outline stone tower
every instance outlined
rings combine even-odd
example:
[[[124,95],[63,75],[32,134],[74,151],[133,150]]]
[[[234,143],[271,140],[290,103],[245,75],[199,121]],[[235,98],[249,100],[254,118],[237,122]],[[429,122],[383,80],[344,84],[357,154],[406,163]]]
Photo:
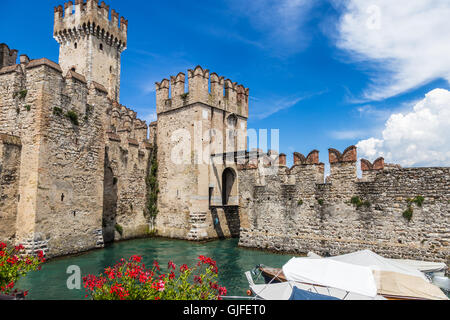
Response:
[[[54,37],[60,45],[59,63],[65,75],[70,69],[84,75],[89,85],[93,80],[107,88],[109,98],[115,101],[119,101],[120,91],[121,54],[127,47],[127,31],[128,21],[121,16],[119,27],[119,15],[115,10],[111,10],[111,17],[109,7],[103,1],[99,7],[97,0],[75,0],[75,6],[71,0],[62,6],[55,7],[54,26]]]
[[[193,70],[189,70],[187,80],[184,72],[156,84],[157,110],[158,181],[159,185],[158,214],[156,225],[158,234],[163,236],[195,240],[200,240],[225,236],[236,236],[239,231],[238,223],[231,227],[230,221],[239,221],[238,205],[237,172],[234,153],[246,150],[246,140],[249,90],[240,85],[198,66]],[[188,92],[185,92],[185,83],[188,79]],[[223,155],[230,155],[229,159]]]

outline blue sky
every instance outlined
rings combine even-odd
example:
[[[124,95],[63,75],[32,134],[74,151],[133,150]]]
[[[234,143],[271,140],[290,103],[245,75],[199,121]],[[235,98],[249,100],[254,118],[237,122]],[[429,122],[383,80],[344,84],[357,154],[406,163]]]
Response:
[[[450,108],[448,94],[450,74],[449,24],[447,20],[450,9],[449,1],[431,0],[397,1],[375,0],[369,5],[363,0],[329,0],[317,1],[295,0],[218,0],[128,1],[110,0],[106,3],[129,20],[128,48],[122,55],[121,103],[137,111],[141,118],[151,120],[155,112],[154,82],[199,65],[250,88],[250,108],[249,129],[280,129],[280,151],[286,153],[291,160],[293,151],[307,154],[314,149],[320,150],[321,161],[328,163],[328,148],[332,147],[342,151],[351,144],[359,144],[361,154],[373,160],[379,155],[385,156],[388,161],[411,165],[450,165],[450,140],[446,138],[427,143],[421,123],[425,113],[414,109],[418,104],[432,115],[427,132],[434,132],[436,137],[450,134],[449,123],[440,121]],[[53,7],[64,2],[51,0],[31,1],[2,0],[2,10],[0,22],[0,40],[34,59],[44,57],[58,62],[58,45],[52,37],[53,23]],[[414,118],[417,128],[399,129]],[[410,159],[422,150],[433,156]],[[444,89],[437,98],[436,88]],[[392,119],[396,113],[404,116]]]

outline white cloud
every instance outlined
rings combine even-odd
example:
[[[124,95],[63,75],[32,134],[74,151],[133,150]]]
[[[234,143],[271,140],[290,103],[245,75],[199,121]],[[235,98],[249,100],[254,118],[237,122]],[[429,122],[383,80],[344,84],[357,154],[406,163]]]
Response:
[[[296,53],[304,49],[308,44],[311,36],[305,29],[305,25],[310,16],[311,9],[314,5],[314,1],[306,0],[269,0],[247,1],[236,0],[229,2],[232,12],[239,16],[243,16],[248,19],[251,25],[260,35],[261,39],[245,39],[245,41],[251,44],[258,43],[263,49],[268,49],[274,54],[282,56],[288,56]]]
[[[363,158],[367,158],[372,161],[378,157],[383,156],[387,162],[398,163],[406,167],[413,166],[450,166],[450,91],[443,89],[435,89],[426,94],[425,98],[416,104],[411,112],[394,114],[387,120],[381,139],[373,137],[369,139],[361,141],[357,144],[360,154]]]
[[[392,111],[386,109],[382,109],[375,107],[371,105],[362,105],[364,106],[359,106],[356,110],[360,118],[365,118],[369,117],[375,120],[380,120],[384,121],[389,117],[392,112]]]
[[[264,119],[282,110],[291,108],[295,106],[302,101],[328,92],[328,90],[324,90],[316,93],[307,94],[300,96],[293,96],[285,98],[269,98],[262,100],[258,99],[254,97],[249,97],[252,101],[252,107],[250,108],[251,116],[258,119]]]
[[[360,130],[342,130],[340,131],[331,131],[330,134],[334,139],[341,140],[346,140],[357,139],[365,136],[368,134],[364,131]]]
[[[450,82],[450,43],[449,39],[450,29],[450,2],[446,0],[344,0],[332,0],[343,12],[337,27],[337,46],[349,52],[353,60],[364,63],[375,70],[371,75],[372,83],[364,93],[364,98],[370,100],[381,100],[410,90],[437,79],[443,78]]]
[[[146,121],[147,124],[149,124],[157,120],[157,116],[156,112],[150,112],[152,113],[148,113],[144,115],[141,119]]]
[[[282,110],[290,108],[294,106],[298,103],[304,99],[301,97],[296,97],[292,98],[284,98],[270,101],[264,100],[265,101],[256,100],[252,103],[252,107],[250,111],[255,118],[260,119],[264,119]]]

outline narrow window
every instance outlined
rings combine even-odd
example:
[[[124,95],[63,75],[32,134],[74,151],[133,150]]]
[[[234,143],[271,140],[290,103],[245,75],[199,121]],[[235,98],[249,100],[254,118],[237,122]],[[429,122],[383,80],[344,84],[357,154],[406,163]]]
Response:
[[[74,48],[77,49],[77,43],[75,41]]]
[[[102,52],[103,50],[103,44],[100,44],[99,47]]]
[[[112,73],[112,66],[110,66],[110,73]]]

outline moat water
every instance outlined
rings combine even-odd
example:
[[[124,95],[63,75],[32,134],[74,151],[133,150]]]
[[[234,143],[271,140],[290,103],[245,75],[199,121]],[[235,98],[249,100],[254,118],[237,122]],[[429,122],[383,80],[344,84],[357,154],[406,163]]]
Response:
[[[163,267],[167,266],[168,261],[172,260],[178,265],[184,264],[193,265],[199,255],[208,256],[217,261],[219,269],[219,283],[227,287],[229,296],[245,296],[249,285],[243,272],[251,270],[258,264],[263,264],[274,267],[281,267],[293,256],[247,249],[238,247],[238,239],[221,240],[204,243],[195,243],[178,240],[156,239],[143,239],[116,243],[104,249],[89,252],[76,256],[54,259],[43,265],[41,271],[31,273],[17,284],[20,289],[31,290],[27,299],[34,300],[84,300],[85,294],[84,288],[69,290],[67,286],[67,280],[70,275],[66,273],[69,266],[80,266],[82,276],[90,274],[98,275],[103,272],[104,268],[113,265],[122,258],[127,258],[133,255],[142,255],[146,265],[151,265],[154,260],[158,260]],[[450,293],[446,294],[450,297]]]
[[[237,239],[215,241],[204,243],[194,243],[178,240],[152,239],[144,239],[116,243],[104,249],[93,251],[77,256],[56,259],[44,264],[41,271],[32,273],[18,283],[18,287],[22,289],[30,289],[28,298],[32,300],[83,300],[85,295],[84,287],[79,290],[69,290],[66,283],[69,276],[66,272],[69,266],[75,265],[80,267],[82,275],[92,274],[97,275],[103,272],[104,268],[115,264],[118,260],[135,255],[142,255],[146,265],[151,265],[154,260],[158,260],[163,267],[167,266],[168,261],[172,260],[178,265],[184,264],[193,265],[199,255],[205,255],[217,261],[219,269],[219,283],[227,287],[229,296],[246,296],[248,285],[244,272],[253,269],[256,265],[261,264],[276,267],[282,267],[292,256],[239,248]]]

